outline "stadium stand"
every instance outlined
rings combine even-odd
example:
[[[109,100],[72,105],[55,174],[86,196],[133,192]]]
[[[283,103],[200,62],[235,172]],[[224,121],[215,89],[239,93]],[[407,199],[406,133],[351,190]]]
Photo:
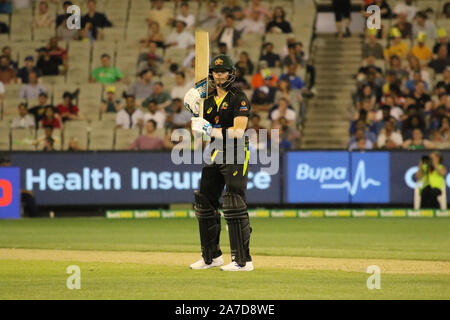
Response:
[[[45,89],[49,97],[49,104],[56,106],[61,103],[64,92],[79,92],[74,102],[83,117],[83,121],[67,120],[62,125],[58,150],[123,150],[133,142],[137,134],[115,129],[116,110],[112,102],[104,113],[100,108],[107,97],[106,88],[113,85],[118,109],[124,106],[123,95],[131,84],[137,81],[139,72],[146,68],[153,69],[152,83],[160,81],[164,84],[164,92],[170,93],[175,84],[175,72],[184,71],[188,82],[193,79],[192,48],[182,49],[163,45],[169,34],[174,30],[173,23],[175,19],[184,19],[180,9],[182,1],[116,0],[97,0],[95,11],[105,15],[113,27],[96,27],[96,36],[88,22],[69,42],[52,28],[34,28],[32,22],[40,14],[39,1],[33,2],[31,7],[13,10],[12,14],[0,14],[0,20],[9,26],[11,32],[0,35],[2,47],[11,47],[11,60],[22,67],[26,57],[31,56],[37,61],[39,48],[48,47],[50,38],[60,36],[59,47],[67,52],[67,65],[60,66],[57,75],[40,77],[39,82]],[[357,70],[367,62],[360,57],[365,40],[354,33],[351,38],[337,39],[332,35],[314,34],[317,6],[331,6],[331,0],[252,0],[237,2],[241,10],[234,13],[237,23],[257,8],[273,14],[278,6],[284,10],[286,20],[292,31],[288,33],[241,33],[239,45],[227,50],[237,64],[241,53],[246,52],[253,66],[252,74],[244,74],[242,82],[252,85],[243,89],[251,99],[256,89],[263,95],[267,91],[275,95],[261,106],[253,102],[253,112],[261,117],[259,125],[266,128],[274,127],[282,129],[282,142],[284,149],[309,148],[338,148],[354,146],[361,134],[348,130],[349,118],[355,128],[362,104],[361,86],[367,79]],[[441,140],[439,146],[445,146],[448,141],[448,98],[440,97],[437,88],[448,86],[448,72],[438,73],[424,63],[422,76],[429,76],[428,90],[432,103],[425,111],[425,126],[421,132],[427,140]],[[14,81],[5,85],[4,97],[0,99],[0,133],[8,135],[0,140],[0,150],[41,150],[37,133],[29,134],[23,130],[8,130],[12,119],[16,116],[18,104],[24,100],[19,97],[22,84]],[[444,41],[443,30],[450,33],[448,19],[441,14],[445,1],[437,0],[423,1],[417,0],[413,3],[420,11],[429,8],[427,21],[435,24],[438,41]],[[111,57],[111,68],[124,76],[113,78],[109,84],[90,82],[92,72],[101,65],[101,58],[105,53]],[[368,127],[375,126],[379,129],[368,129],[371,138],[377,140],[379,132],[384,129],[380,121],[387,96],[383,92],[369,110]],[[260,62],[263,46],[269,42],[274,45],[273,53],[280,56],[280,61],[296,61],[295,75],[288,73],[288,63],[271,69]],[[287,114],[275,120],[270,118],[281,97],[286,97],[295,115],[295,122],[286,121]],[[191,14],[197,24],[208,9],[208,1],[188,1],[187,19]],[[384,31],[377,35],[377,42],[385,49],[392,41],[389,35],[397,18],[383,18]],[[382,71],[376,75],[376,83],[384,90],[390,60],[380,59],[374,62]],[[406,59],[401,62],[409,73],[395,99],[405,100],[404,85],[412,85],[414,71],[408,69]],[[63,1],[47,1],[50,16],[63,15]],[[290,83],[293,88],[283,91],[279,89],[280,84],[270,80],[284,77],[297,80]],[[226,1],[217,1],[216,15],[222,20],[227,12]],[[87,1],[78,2],[83,16],[88,10]],[[436,49],[434,68],[441,68],[444,61],[438,58]],[[212,55],[220,52],[216,41],[211,41]],[[50,55],[57,59],[62,53],[50,48]],[[416,37],[405,41],[410,48],[414,48]],[[29,108],[38,104],[35,100],[25,99]],[[166,105],[162,109],[170,119],[171,107]],[[441,104],[446,104],[444,116],[437,112]],[[398,117],[397,126],[409,117],[405,114]],[[393,11],[400,1],[387,1]],[[162,138],[170,127],[168,122],[164,131],[157,129]],[[266,26],[273,19],[260,15]],[[427,38],[426,45],[435,46],[435,41]],[[362,4],[360,0],[351,2],[356,8]],[[141,104],[142,100],[136,102],[143,112],[147,111]],[[217,28],[208,27],[212,35]],[[411,137],[405,132],[404,141]],[[193,35],[193,27],[186,31]],[[426,28],[418,26],[414,31]]]

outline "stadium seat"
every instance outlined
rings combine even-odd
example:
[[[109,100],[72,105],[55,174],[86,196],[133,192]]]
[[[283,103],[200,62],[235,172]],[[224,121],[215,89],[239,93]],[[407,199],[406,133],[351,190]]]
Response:
[[[9,151],[10,149],[10,132],[9,125],[4,121],[0,121],[0,151]]]
[[[91,125],[91,130],[89,136],[89,145],[88,149],[91,150],[112,150],[113,148],[114,132],[114,127],[110,128],[92,127]]]
[[[137,129],[117,129],[116,132],[115,146],[114,149],[117,150],[128,150],[134,141],[139,135],[139,130]]]
[[[63,133],[63,150],[67,150],[69,146],[70,141],[75,140],[80,148],[87,151],[88,145],[88,132],[87,130],[88,126],[86,122],[80,121],[69,121],[71,122],[66,122],[65,127]],[[71,126],[70,123],[76,123],[76,126]]]
[[[54,149],[58,151],[60,151],[62,147],[62,130],[60,129],[54,129],[53,132],[52,137],[54,140]],[[36,149],[41,150],[42,148],[43,142],[44,136],[45,138],[44,130],[43,128],[39,128],[36,132],[36,139],[38,144]]]
[[[22,129],[13,129],[15,130],[11,130],[11,150],[16,151],[32,151],[36,150],[35,144],[36,138],[35,140],[36,135],[34,130]]]

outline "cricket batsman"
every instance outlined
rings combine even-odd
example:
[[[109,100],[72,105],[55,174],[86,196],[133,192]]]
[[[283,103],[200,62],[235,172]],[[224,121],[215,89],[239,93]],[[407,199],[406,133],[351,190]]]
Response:
[[[190,89],[186,94],[184,99],[185,107],[193,114],[191,128],[194,133],[205,134],[211,137],[211,142],[217,140],[222,147],[211,151],[211,163],[204,166],[202,170],[200,190],[194,192],[195,200],[194,208],[199,225],[202,259],[190,265],[190,269],[207,269],[221,266],[220,271],[250,271],[254,270],[249,250],[250,235],[252,230],[250,225],[246,202],[246,195],[249,155],[247,138],[244,134],[247,126],[250,109],[250,104],[245,94],[238,88],[232,85],[235,79],[235,68],[231,59],[228,55],[217,55],[211,62],[209,73],[209,77],[214,93],[205,99],[203,106],[203,118],[198,117],[200,105],[200,94],[197,88]],[[223,213],[228,226],[232,263],[223,266],[224,262],[220,246],[221,219],[219,212],[219,200],[225,186],[226,190],[223,199]],[[234,150],[234,156],[232,162],[226,161],[226,153]],[[219,152],[223,161],[217,161]]]

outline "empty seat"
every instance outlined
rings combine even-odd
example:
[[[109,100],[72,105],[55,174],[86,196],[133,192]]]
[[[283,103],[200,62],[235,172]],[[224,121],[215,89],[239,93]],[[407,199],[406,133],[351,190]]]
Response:
[[[10,149],[10,131],[9,126],[4,122],[6,121],[1,121],[0,124],[0,150],[3,151],[9,151]]]
[[[115,150],[125,150],[129,149],[132,144],[139,135],[139,130],[137,129],[117,129],[116,132]]]
[[[35,144],[36,144],[35,134],[35,130],[23,129],[13,129],[15,130],[11,130],[11,149],[14,151],[32,151],[36,150]]]
[[[112,150],[113,148],[114,128],[91,127],[91,130],[89,136],[89,150]]]

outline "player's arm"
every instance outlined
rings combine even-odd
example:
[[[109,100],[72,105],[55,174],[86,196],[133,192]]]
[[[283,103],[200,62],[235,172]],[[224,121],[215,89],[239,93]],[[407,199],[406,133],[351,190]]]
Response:
[[[235,138],[239,139],[243,137],[248,123],[248,117],[246,116],[239,116],[234,118],[233,127],[231,127],[227,129],[227,133],[229,138]],[[221,128],[213,128],[211,132],[211,136],[216,138],[223,139],[223,132]]]

